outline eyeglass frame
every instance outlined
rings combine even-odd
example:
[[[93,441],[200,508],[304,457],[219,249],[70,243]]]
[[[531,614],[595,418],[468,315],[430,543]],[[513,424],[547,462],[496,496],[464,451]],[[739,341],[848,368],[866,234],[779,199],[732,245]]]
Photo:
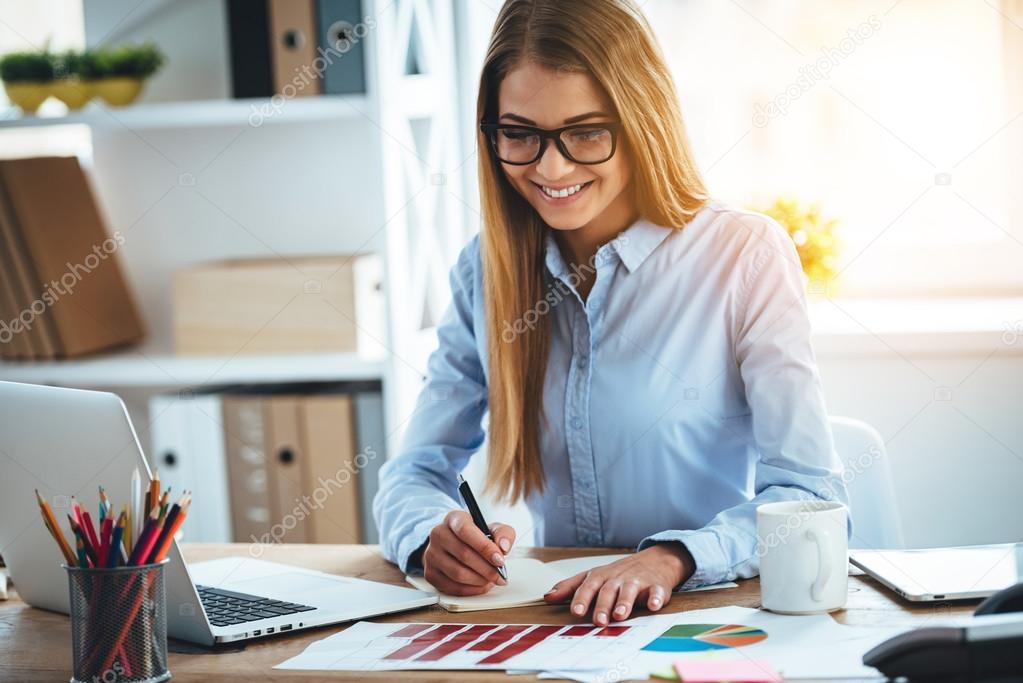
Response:
[[[596,165],[605,163],[614,157],[617,147],[618,137],[623,124],[619,121],[605,122],[578,123],[554,129],[544,129],[524,124],[485,122],[480,122],[480,129],[486,136],[496,159],[502,163],[519,166],[530,165],[541,159],[547,147],[547,140],[552,139],[562,156],[573,163],[584,165]],[[611,149],[607,157],[599,161],[580,161],[574,158],[567,150],[560,136],[567,130],[598,127],[607,129],[611,135]],[[514,162],[501,159],[497,150],[497,144],[493,135],[496,131],[509,128],[530,130],[541,136],[537,154],[533,159],[523,162]]]

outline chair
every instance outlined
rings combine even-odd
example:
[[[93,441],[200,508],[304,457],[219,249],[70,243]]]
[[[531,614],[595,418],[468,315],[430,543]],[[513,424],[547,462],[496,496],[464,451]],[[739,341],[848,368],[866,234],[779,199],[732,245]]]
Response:
[[[888,458],[883,440],[879,433],[867,423],[852,418],[833,416],[828,419],[832,429],[836,451],[845,467],[844,480],[848,490],[853,522],[853,533],[849,543],[850,548],[867,549],[895,549],[905,547]]]

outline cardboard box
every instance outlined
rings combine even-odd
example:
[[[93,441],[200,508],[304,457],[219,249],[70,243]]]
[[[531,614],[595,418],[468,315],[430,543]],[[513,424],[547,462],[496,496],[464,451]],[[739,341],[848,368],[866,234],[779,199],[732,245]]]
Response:
[[[340,256],[239,260],[201,265],[176,272],[173,279],[173,309],[175,350],[182,355],[211,355],[356,352],[376,359],[386,354],[386,335],[381,262],[377,255],[338,255]]]

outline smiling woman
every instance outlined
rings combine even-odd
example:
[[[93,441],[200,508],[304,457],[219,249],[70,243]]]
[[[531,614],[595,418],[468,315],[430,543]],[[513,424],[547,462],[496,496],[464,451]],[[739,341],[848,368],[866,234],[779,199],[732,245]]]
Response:
[[[765,216],[731,208],[709,198],[690,151],[673,83],[647,20],[632,0],[507,0],[498,16],[483,67],[477,105],[482,234],[465,248],[451,274],[453,303],[439,329],[439,347],[429,359],[428,379],[399,456],[384,466],[374,507],[385,555],[407,571],[422,571],[435,588],[452,595],[479,595],[506,581],[497,571],[515,540],[515,529],[496,523],[486,536],[458,506],[457,477],[484,441],[483,418],[489,412],[487,486],[500,497],[528,505],[540,544],[638,547],[636,554],[559,583],[545,597],[550,603],[569,602],[576,616],[591,610],[596,624],[629,617],[636,603],[656,611],[669,601],[672,590],[757,574],[755,508],[760,503],[821,497],[847,498],[826,417],[820,382],[810,346],[802,274],[793,244],[779,225]]]

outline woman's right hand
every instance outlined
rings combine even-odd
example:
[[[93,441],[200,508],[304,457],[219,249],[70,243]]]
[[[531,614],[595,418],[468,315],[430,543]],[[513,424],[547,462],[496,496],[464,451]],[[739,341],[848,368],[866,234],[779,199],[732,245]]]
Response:
[[[422,559],[426,579],[437,589],[446,594],[458,596],[482,595],[492,589],[494,585],[506,585],[505,581],[498,572],[497,567],[504,565],[504,556],[510,551],[515,539],[515,530],[508,525],[496,523],[491,525],[492,541],[476,527],[469,513],[459,510],[448,512],[443,522],[432,528]]]

